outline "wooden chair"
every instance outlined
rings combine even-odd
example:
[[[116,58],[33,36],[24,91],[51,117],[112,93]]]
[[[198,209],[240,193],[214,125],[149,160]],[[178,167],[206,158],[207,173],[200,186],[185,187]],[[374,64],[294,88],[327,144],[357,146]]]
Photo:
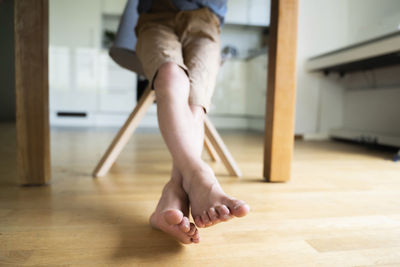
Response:
[[[110,49],[110,55],[118,65],[144,76],[143,69],[139,60],[136,55],[134,49],[136,42],[136,37],[133,30],[137,20],[138,16],[136,9],[137,5],[137,0],[128,0],[120,22],[116,38],[113,45]],[[155,102],[155,92],[147,86],[137,105],[115,137],[104,154],[93,172],[93,177],[100,177],[106,175],[129,140],[148,109]],[[219,135],[217,131],[207,116],[205,116],[205,125],[204,146],[213,161],[221,161],[225,166],[228,171],[229,175],[240,177],[241,173],[235,161]]]

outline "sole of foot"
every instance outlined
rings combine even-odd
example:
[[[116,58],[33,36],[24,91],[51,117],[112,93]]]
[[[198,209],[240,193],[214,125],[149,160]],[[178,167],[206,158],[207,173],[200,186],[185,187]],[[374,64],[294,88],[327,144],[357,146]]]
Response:
[[[200,237],[198,231],[193,223],[190,223],[188,217],[184,216],[180,210],[172,209],[159,213],[155,212],[151,215],[150,219],[150,223],[152,227],[162,231],[166,233],[174,238],[180,242],[184,244],[199,243]]]

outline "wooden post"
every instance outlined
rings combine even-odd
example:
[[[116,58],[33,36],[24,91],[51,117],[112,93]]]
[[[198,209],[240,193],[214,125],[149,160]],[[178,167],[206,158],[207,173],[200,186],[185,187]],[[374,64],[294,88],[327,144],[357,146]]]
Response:
[[[296,78],[296,61],[298,0],[271,0],[271,12],[268,71],[267,109],[265,127],[264,168],[264,177],[267,181],[274,182],[283,182],[290,179],[292,155],[294,140],[295,96]]]
[[[18,174],[20,184],[38,185],[46,183],[50,178],[50,153],[48,99],[48,0],[30,0],[28,1],[14,0],[15,54],[16,119],[17,137],[17,152]]]

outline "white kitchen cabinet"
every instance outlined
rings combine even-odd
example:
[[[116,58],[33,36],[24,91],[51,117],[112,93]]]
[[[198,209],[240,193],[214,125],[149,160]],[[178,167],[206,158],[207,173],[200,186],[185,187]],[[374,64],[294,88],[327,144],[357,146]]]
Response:
[[[100,77],[99,92],[99,102],[97,108],[99,112],[130,112],[134,109],[136,102],[136,95],[137,75],[133,72],[122,68],[113,61],[108,55],[107,51],[102,51],[100,58],[101,60],[101,65],[100,73],[97,75]]]
[[[247,66],[246,70],[247,72],[247,82],[246,107],[246,114],[250,116],[261,117],[265,116],[266,104],[266,98],[267,66],[267,54],[263,54],[250,59],[246,62]]]
[[[246,110],[246,100],[245,96],[246,78],[245,60],[229,60],[222,66],[219,73],[215,90],[213,98],[211,111],[213,114],[226,115],[244,115]]]
[[[228,0],[228,9],[226,17],[225,23],[230,24],[252,25],[255,26],[269,26],[270,14],[270,0]]]
[[[102,0],[102,13],[104,14],[121,15],[123,12],[127,0]]]
[[[248,24],[250,25],[265,26],[269,26],[270,22],[270,0],[252,0],[248,1]]]
[[[213,98],[212,104],[211,113],[217,115],[221,115],[245,117],[247,116],[256,117],[261,117],[265,116],[266,100],[267,62],[267,54],[263,54],[248,60],[240,60],[236,59],[228,61],[221,67],[220,72],[218,76],[217,83]]]
[[[80,112],[84,112],[88,113],[96,110],[97,104],[97,79],[96,75],[98,68],[98,50],[100,46],[100,33],[101,29],[100,16],[100,0],[84,0],[86,1],[72,0],[67,1],[59,0],[53,0],[49,2],[49,24],[50,28],[49,33],[49,71],[50,111],[53,115],[60,111],[73,113]]]
[[[100,47],[101,33],[101,18],[100,13],[101,5],[100,0],[87,0],[83,1],[79,0],[70,0],[66,1],[62,0],[53,0],[49,2],[49,41],[51,46],[66,47],[72,48],[73,47],[92,47],[90,48]]]
[[[236,24],[247,24],[248,22],[248,1],[238,0],[229,0],[228,3],[228,8],[227,13],[225,19],[225,23]]]
[[[109,125],[117,119],[119,124],[133,109],[136,104],[136,75],[116,65],[108,55],[108,51],[101,48],[102,17],[105,13],[112,14],[121,13],[125,4],[125,0],[119,1],[87,0],[83,1],[73,0],[68,1],[54,0],[50,2],[50,40],[49,61],[50,95],[50,124],[55,125],[82,126]],[[87,116],[79,117],[73,117],[58,116],[58,112],[66,112],[72,114],[83,113]]]

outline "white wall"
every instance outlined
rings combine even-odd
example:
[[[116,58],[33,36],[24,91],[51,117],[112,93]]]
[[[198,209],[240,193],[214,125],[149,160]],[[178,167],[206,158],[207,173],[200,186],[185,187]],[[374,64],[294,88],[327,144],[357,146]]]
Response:
[[[349,18],[348,38],[349,44],[376,38],[376,37],[392,33],[400,28],[400,0],[348,0]]]
[[[298,34],[298,67],[297,90],[296,125],[295,130],[297,134],[326,134],[331,128],[340,128],[343,124],[346,89],[348,85],[348,76],[344,79],[332,74],[327,77],[319,73],[309,73],[305,68],[305,63],[308,58],[360,42],[376,38],[396,31],[400,24],[400,1],[396,0],[307,0],[300,0],[299,7]]]
[[[348,15],[347,0],[300,0],[299,4],[298,27],[298,49],[297,53],[298,63],[296,115],[295,133],[300,134],[305,134],[323,132],[342,123],[341,108],[336,108],[332,109],[331,107],[340,107],[342,104],[342,87],[326,79],[321,74],[309,73],[304,66],[308,58],[344,46],[348,43],[347,33],[348,23],[347,19]]]

